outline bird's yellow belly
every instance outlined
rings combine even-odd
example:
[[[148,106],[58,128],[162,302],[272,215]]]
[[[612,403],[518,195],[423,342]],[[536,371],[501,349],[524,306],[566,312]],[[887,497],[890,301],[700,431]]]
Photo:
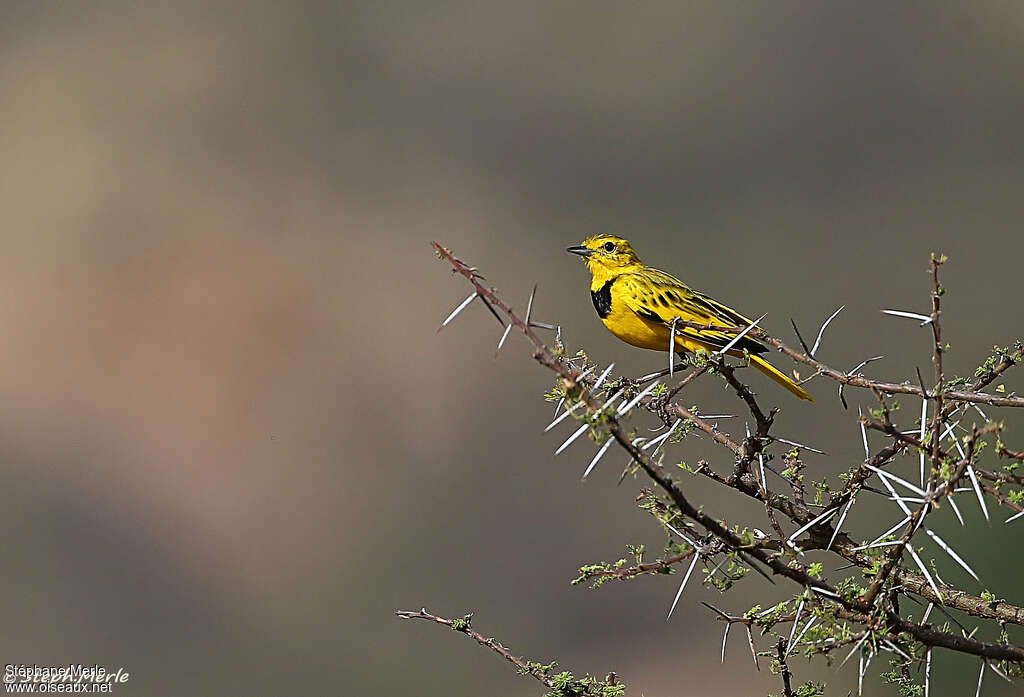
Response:
[[[624,342],[640,348],[664,351],[669,350],[670,330],[666,325],[645,320],[623,304],[613,299],[611,311],[602,321],[608,330]],[[707,345],[676,334],[676,351],[695,351],[699,349],[709,349]]]

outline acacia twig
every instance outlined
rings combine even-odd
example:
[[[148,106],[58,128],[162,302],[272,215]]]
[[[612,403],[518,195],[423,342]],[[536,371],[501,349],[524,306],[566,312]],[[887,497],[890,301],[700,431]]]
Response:
[[[400,610],[395,612],[396,616],[405,619],[421,619],[431,621],[448,627],[469,636],[482,646],[490,649],[516,666],[521,673],[531,675],[547,687],[552,688],[555,684],[545,673],[534,666],[529,665],[525,660],[516,656],[494,638],[485,637],[471,627],[471,614],[457,620],[449,619],[428,613],[423,607],[420,611],[406,611]]]

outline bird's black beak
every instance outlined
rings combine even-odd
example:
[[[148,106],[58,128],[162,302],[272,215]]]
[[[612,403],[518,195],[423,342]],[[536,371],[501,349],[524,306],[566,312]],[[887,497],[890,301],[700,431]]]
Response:
[[[583,257],[587,257],[595,253],[594,251],[583,246],[571,246],[573,247],[568,247],[566,251]]]

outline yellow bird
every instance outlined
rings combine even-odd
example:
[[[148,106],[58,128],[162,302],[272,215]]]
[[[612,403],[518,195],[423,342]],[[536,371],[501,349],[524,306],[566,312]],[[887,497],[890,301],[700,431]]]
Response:
[[[587,238],[580,246],[568,247],[568,252],[582,256],[592,276],[591,291],[594,306],[603,323],[615,336],[633,346],[663,351],[667,350],[671,335],[670,322],[675,318],[699,323],[730,327],[746,327],[752,321],[712,298],[692,289],[671,275],[643,264],[625,239],[612,235],[602,234]],[[752,364],[773,380],[801,399],[815,401],[805,390],[759,355],[768,351],[768,347],[745,335],[728,351],[729,355],[741,357],[747,352]],[[675,343],[677,352],[705,350],[710,353],[722,348],[735,338],[735,334],[676,326]]]

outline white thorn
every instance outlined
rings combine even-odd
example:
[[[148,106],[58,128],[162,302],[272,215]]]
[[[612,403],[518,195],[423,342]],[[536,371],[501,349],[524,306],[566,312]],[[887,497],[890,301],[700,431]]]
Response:
[[[680,585],[666,618],[666,622],[670,619],[679,600],[690,576],[699,558],[699,555],[695,548],[694,557]]]
[[[580,436],[590,428],[590,424],[583,424],[555,451],[554,455],[558,455],[571,445]]]
[[[580,406],[584,403],[582,400],[578,402],[564,412],[561,416],[557,416],[559,407],[564,403],[565,399],[564,396],[556,407],[555,413],[556,417],[544,430],[544,432],[548,432],[566,418]],[[597,366],[592,366],[580,374],[573,380],[579,384],[581,380],[593,370]]]
[[[840,508],[836,507],[837,508],[830,508],[807,523],[790,535],[787,541],[791,543],[798,536],[815,525],[830,518],[838,512]]]
[[[896,524],[891,528],[879,536],[869,544],[869,546],[873,545],[889,535],[893,533],[900,527],[910,521],[910,517],[908,516]]]
[[[630,410],[654,389],[659,383],[659,381],[655,381],[648,386],[629,402],[619,408],[617,414],[621,416]]]
[[[960,424],[959,420],[948,425],[943,432],[939,439],[940,442],[952,434],[954,428]]]
[[[583,474],[581,479],[585,481],[598,462],[608,450],[615,440],[611,435],[598,451]]]
[[[755,667],[759,672],[759,665],[757,659],[757,654],[754,646],[751,628],[749,625],[745,625],[746,632],[748,637],[748,642],[750,649],[752,657],[755,663]]]
[[[967,459],[967,456],[959,440],[954,437],[953,436],[952,440],[958,451],[962,459]]]
[[[929,316],[917,313],[886,309],[881,311],[889,315],[914,319],[922,322],[921,327],[931,323],[932,318]]]
[[[818,449],[793,441],[779,437],[773,437],[776,441],[791,445],[812,452],[820,454],[827,454],[825,451]],[[710,417],[704,417],[707,418],[712,418]]]
[[[890,651],[899,655],[908,661],[913,661],[913,659],[906,653],[899,648],[896,644],[892,642],[887,639],[883,639],[881,644],[882,648],[884,648]]]
[[[690,545],[693,549],[698,550],[699,545],[695,542],[688,536],[670,524],[665,522],[666,527]]]
[[[822,340],[823,335],[828,325],[846,306],[841,306],[823,323],[819,331],[817,338],[811,351],[810,356],[814,358]]]
[[[575,411],[580,406],[585,403],[581,401],[573,405],[550,423],[544,430],[544,432],[548,432],[560,423]]]
[[[833,533],[827,546],[825,552],[829,551],[838,534],[854,501],[852,496],[850,500],[846,505],[836,525]]]
[[[859,648],[860,649],[863,644],[870,634],[866,630],[864,635],[855,645],[840,664],[839,667],[840,669]]]
[[[997,665],[993,663],[988,663],[988,667],[994,672],[1008,682],[1008,683],[1013,684],[1013,682],[1011,678],[997,667]]]
[[[443,322],[441,326],[443,327],[450,323],[456,316],[478,296],[478,292],[473,292],[453,310],[447,318]]]
[[[531,317],[533,303],[537,289],[537,285],[534,285],[529,298],[527,307],[526,312],[525,323],[529,326]]]
[[[925,683],[924,688],[925,688],[924,697],[929,697],[930,691],[930,677],[931,667],[932,647],[928,647],[926,654]]]
[[[654,458],[663,445],[682,421],[682,419],[676,419],[667,432],[649,442],[643,449],[646,450],[654,445],[654,449],[649,457]]]
[[[870,459],[870,450],[869,450],[867,434],[865,424],[861,420],[860,425],[862,436],[863,445],[865,454],[865,459]],[[862,417],[862,410],[858,407],[858,412],[859,418]]]
[[[805,624],[803,629],[797,637],[794,644],[787,649],[787,654],[795,648],[803,637],[807,631],[816,621],[818,617],[813,617]]]
[[[923,527],[925,531],[935,542],[941,548],[960,565],[977,581],[980,583],[980,579],[970,566],[943,540],[935,533],[927,527]]]
[[[722,356],[744,337],[747,333],[757,326],[758,323],[765,317],[767,313],[765,313],[751,324],[721,349],[715,352],[714,356]]]
[[[927,580],[934,591],[941,604],[945,605],[942,601],[942,595],[938,587],[935,583],[913,546],[912,544],[907,544],[906,548],[909,552],[920,570]]]
[[[596,391],[603,383],[614,367],[615,363],[611,362],[607,367],[601,374],[598,378],[594,385],[591,389],[591,393],[592,392]]]
[[[926,491],[889,472],[865,463],[865,467],[877,473],[882,478],[890,479],[894,482],[898,483],[921,496],[925,496],[927,495]]]
[[[801,594],[801,598],[797,608],[787,645],[787,649],[786,656],[789,652],[792,649],[794,636],[799,622],[804,605],[804,598]]]
[[[721,661],[724,665],[727,640],[732,624],[731,622],[727,622],[725,628],[721,650]]]
[[[973,466],[967,465],[967,471],[973,486],[981,508],[988,522],[990,522],[990,519],[987,507],[985,502],[983,493],[975,472]]]
[[[731,560],[727,556],[713,568],[709,572],[702,583],[702,585],[707,583],[710,578],[727,562]]]
[[[840,598],[839,594],[830,591],[823,588],[817,587],[813,585],[809,587],[811,591],[830,597],[836,598]]]
[[[1004,521],[1004,524],[1008,523],[1014,520],[1023,516],[1024,516],[1024,511],[1022,511],[1015,514],[1008,518]]]
[[[497,345],[497,351],[501,350],[506,340],[509,335],[512,328],[513,328],[513,324],[509,323],[503,333]]]
[[[889,481],[887,477],[881,476],[879,478],[883,484],[889,491],[894,498],[894,499],[908,518],[912,515],[910,509],[903,503],[903,499],[899,496]]]
[[[965,526],[965,522],[959,509],[955,503],[952,493],[946,497],[949,503],[951,508],[958,519],[961,525],[961,526]]]
[[[848,371],[847,375],[851,375],[855,374],[863,367],[869,363],[884,358],[884,355],[880,355],[866,359],[860,363],[855,367],[852,370]]]
[[[870,651],[865,661],[864,668],[865,675],[869,668],[870,664],[876,652]]]
[[[605,402],[597,411],[598,412],[602,411],[607,408],[611,407],[625,392],[626,388],[622,388],[609,398]]]

